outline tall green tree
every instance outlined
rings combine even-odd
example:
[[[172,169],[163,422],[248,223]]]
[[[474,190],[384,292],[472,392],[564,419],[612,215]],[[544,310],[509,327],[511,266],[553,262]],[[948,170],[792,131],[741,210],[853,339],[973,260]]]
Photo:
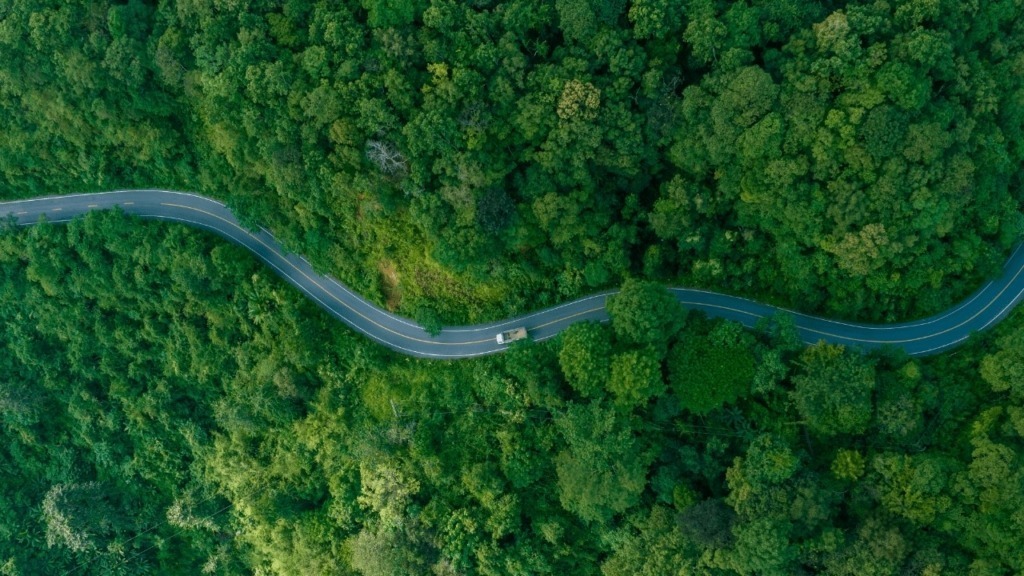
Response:
[[[870,361],[839,346],[821,343],[808,348],[799,359],[803,372],[793,377],[794,389],[792,396],[797,409],[811,430],[824,436],[863,433],[870,424],[873,404],[873,392],[876,382],[874,367]]]
[[[624,343],[650,347],[658,353],[659,360],[664,357],[670,343],[684,325],[685,315],[682,308],[669,292],[656,283],[630,279],[625,282],[618,293],[608,297],[607,308],[612,320],[611,324],[617,338]]]
[[[561,336],[561,344],[558,355],[559,364],[566,380],[575,391],[585,397],[596,397],[605,389],[610,375],[612,349],[610,332],[604,325],[590,322],[574,324],[564,331]]]
[[[653,452],[633,435],[629,420],[597,402],[586,404],[572,404],[554,421],[566,445],[555,457],[559,499],[564,507],[589,523],[603,524],[638,503],[640,496],[647,484],[647,470],[654,457]]]

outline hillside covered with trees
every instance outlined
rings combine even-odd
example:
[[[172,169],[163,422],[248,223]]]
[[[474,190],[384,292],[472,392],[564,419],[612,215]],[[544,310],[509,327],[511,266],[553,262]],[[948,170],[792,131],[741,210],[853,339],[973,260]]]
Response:
[[[127,186],[179,187],[224,198],[250,222],[260,223],[350,285],[408,314],[463,321],[565,300],[633,276],[744,293],[811,311],[879,321],[935,312],[965,294],[991,272],[1024,227],[1019,201],[1024,115],[1024,20],[1019,2],[725,0],[486,0],[147,2],[16,0],[0,11],[0,112],[6,132],[0,144],[1,193],[11,197]]]
[[[1024,498],[1024,314],[1017,312],[995,330],[955,353],[918,361],[894,351],[865,356],[827,344],[803,348],[786,317],[775,318],[756,332],[686,313],[658,286],[631,280],[610,306],[611,324],[577,324],[552,342],[516,344],[503,356],[437,363],[398,356],[343,328],[238,248],[178,225],[147,223],[112,213],[96,213],[67,225],[4,230],[0,240],[0,510],[0,574],[346,574],[372,576],[421,574],[658,576],[666,574],[1001,575],[1024,571],[1020,524]]]
[[[1024,5],[1014,0],[740,0],[319,0],[13,0],[0,6],[0,198],[131,187],[186,188],[219,198],[355,289],[399,312],[435,322],[493,319],[621,284],[608,324],[578,324],[551,341],[515,343],[506,354],[455,363],[403,358],[345,329],[235,246],[185,227],[96,212],[66,225],[0,229],[0,575],[64,574],[627,575],[999,576],[1024,572],[1024,312],[954,352],[920,360],[889,349],[866,354],[823,344],[804,347],[783,315],[752,331],[684,312],[659,285],[704,286],[832,316],[882,321],[936,313],[980,285],[1024,232],[1020,201],[1024,147]]]

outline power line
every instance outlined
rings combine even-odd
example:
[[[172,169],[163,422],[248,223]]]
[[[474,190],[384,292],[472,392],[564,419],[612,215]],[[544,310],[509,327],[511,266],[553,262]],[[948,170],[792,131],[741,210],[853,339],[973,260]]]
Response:
[[[105,555],[110,556],[110,551],[105,553],[97,554],[86,560],[65,571],[61,576],[67,576],[78,571],[88,565],[101,556]],[[146,534],[163,526],[169,524],[169,519],[145,529],[123,543],[126,545]],[[200,520],[208,520],[218,515],[234,504],[229,503],[219,510],[207,516],[200,518]],[[148,548],[130,557],[125,562],[132,560],[155,547],[156,543]],[[217,497],[216,495],[207,498],[199,502],[199,504],[205,503]],[[184,532],[184,527],[171,536],[172,538],[177,536]]]
[[[122,561],[126,564],[156,547],[159,544],[154,544],[149,547]],[[204,517],[200,520],[210,520],[234,505],[230,502],[214,513]],[[182,528],[171,535],[172,539],[178,536],[184,532],[187,528]]]

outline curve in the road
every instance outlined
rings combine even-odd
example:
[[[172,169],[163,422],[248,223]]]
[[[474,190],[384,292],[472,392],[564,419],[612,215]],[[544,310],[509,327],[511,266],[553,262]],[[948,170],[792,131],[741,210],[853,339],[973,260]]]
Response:
[[[244,228],[222,202],[191,193],[161,190],[125,190],[107,192],[53,196],[0,203],[0,216],[8,215],[21,225],[30,225],[45,220],[52,223],[65,222],[88,211],[116,208],[143,218],[180,222],[213,232],[253,252],[261,260],[333,316],[368,337],[399,352],[425,358],[464,358],[500,352],[508,347],[497,343],[494,336],[500,331],[524,325],[534,340],[549,339],[577,321],[607,321],[606,298],[616,291],[603,292],[508,320],[463,327],[446,327],[434,337],[414,322],[381,309],[329,276],[317,273],[303,257],[287,253],[267,230],[251,231]],[[849,323],[806,315],[741,298],[698,289],[670,288],[681,305],[752,327],[760,320],[782,311],[793,314],[797,331],[806,343],[821,341],[866,348],[890,345],[904,348],[910,355],[927,355],[942,352],[960,344],[973,333],[987,329],[1006,316],[1024,294],[1024,251],[1019,246],[1007,261],[1001,277],[985,284],[969,298],[944,313],[916,321],[885,325]]]

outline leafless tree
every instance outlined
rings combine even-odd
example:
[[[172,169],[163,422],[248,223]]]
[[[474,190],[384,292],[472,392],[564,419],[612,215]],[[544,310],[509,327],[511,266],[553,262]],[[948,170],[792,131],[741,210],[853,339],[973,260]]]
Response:
[[[386,142],[375,140],[371,140],[367,142],[366,149],[367,158],[381,170],[381,172],[387,175],[400,175],[405,173],[407,169],[407,164],[406,160],[400,151],[392,145]]]

